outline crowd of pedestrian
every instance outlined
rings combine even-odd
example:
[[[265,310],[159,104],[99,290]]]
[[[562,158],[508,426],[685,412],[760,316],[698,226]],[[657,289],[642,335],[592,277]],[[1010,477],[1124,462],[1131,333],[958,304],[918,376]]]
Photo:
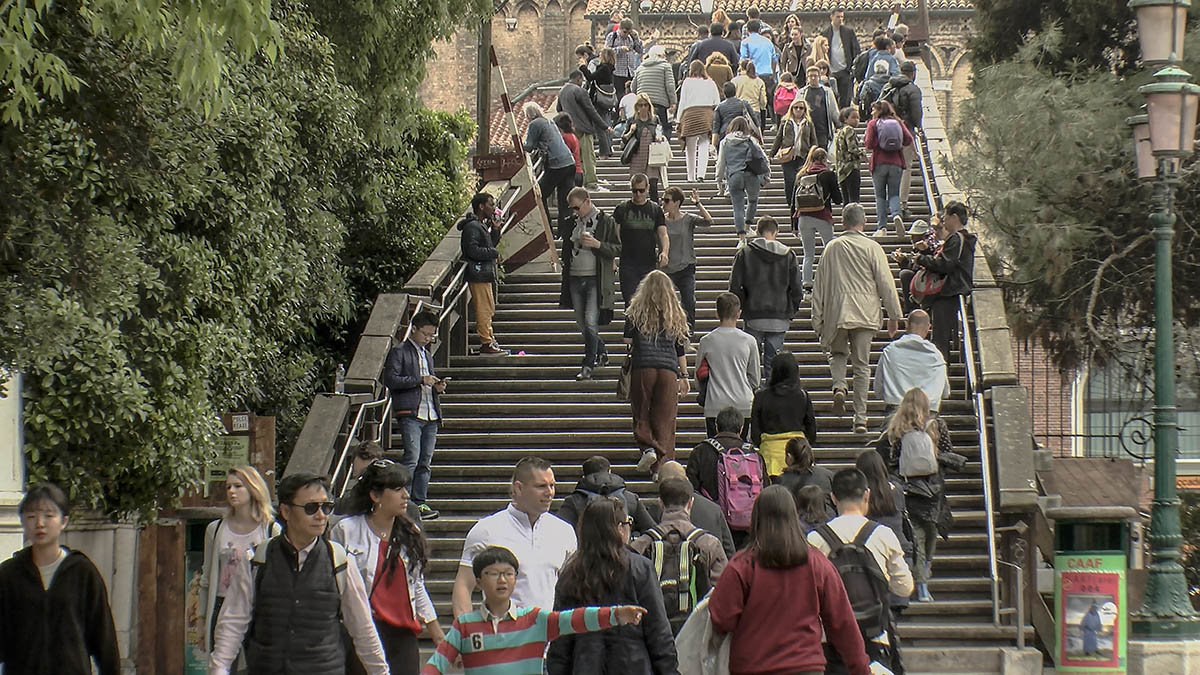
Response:
[[[441,673],[460,665],[469,673],[676,673],[691,654],[676,648],[703,624],[730,637],[729,673],[868,673],[872,662],[903,673],[895,621],[911,600],[928,603],[936,545],[953,527],[944,474],[964,467],[938,409],[950,392],[946,363],[952,358],[960,296],[970,293],[976,242],[964,203],[950,202],[931,224],[909,220],[905,205],[921,120],[921,94],[902,49],[907,30],[878,34],[864,51],[839,8],[811,43],[793,15],[775,32],[754,8],[741,24],[720,11],[689,51],[679,78],[660,44],[646,48],[632,21],[616,15],[598,55],[587,44],[559,94],[556,119],[528,102],[525,149],[542,156],[542,198],[557,194],[556,234],[562,245],[562,306],[573,310],[585,347],[578,380],[591,380],[610,358],[599,329],[614,320],[618,290],[623,300],[624,373],[639,471],[652,475],[657,495],[639,498],[603,455],[586,459],[572,493],[554,514],[555,469],[546,459],[525,456],[513,467],[509,504],[470,527],[453,584],[451,617],[439,617],[425,585],[432,558],[423,522],[439,517],[427,497],[448,378],[438,377],[430,349],[440,317],[418,311],[388,356],[382,376],[403,441],[399,458],[370,441],[352,449],[352,479],[338,495],[320,475],[295,472],[279,482],[275,506],[263,478],[249,465],[228,471],[228,512],[205,529],[201,623],[211,672]],[[44,655],[46,624],[57,626],[61,657],[117,673],[116,640],[103,583],[87,558],[58,544],[71,509],[62,490],[47,484],[31,490],[19,508],[30,546],[0,566],[0,658],[17,671]],[[714,152],[717,179],[731,198],[739,245],[725,291],[716,298],[717,328],[696,336],[696,233],[715,226],[696,189],[668,186],[651,147],[677,135],[685,149],[688,182],[705,182]],[[875,446],[856,455],[854,467],[835,471],[818,462],[820,422],[797,355],[785,348],[793,320],[806,299],[828,365],[834,416],[850,404],[854,434],[868,434],[868,398],[873,395],[886,406]],[[458,227],[481,355],[507,355],[492,331],[501,218],[493,196],[479,193]],[[779,240],[779,222],[755,213],[770,161],[782,164],[792,230],[803,242],[801,258]],[[630,197],[607,214],[591,202],[593,193],[611,189],[596,175],[596,159],[610,155],[615,135],[630,173]],[[877,234],[890,224],[913,243],[890,258],[869,234],[857,176],[865,158],[876,190]],[[682,463],[675,461],[678,406],[694,385],[704,411],[706,437]],[[890,343],[882,350],[872,386],[869,353],[886,314]],[[423,634],[438,647],[423,668],[417,645]],[[51,623],[13,620],[32,611],[52,617]],[[775,144],[764,152],[761,132],[775,124]],[[856,133],[859,112],[871,112],[864,138]],[[902,267],[900,288],[893,282],[890,261]],[[844,229],[833,232],[838,204]]]

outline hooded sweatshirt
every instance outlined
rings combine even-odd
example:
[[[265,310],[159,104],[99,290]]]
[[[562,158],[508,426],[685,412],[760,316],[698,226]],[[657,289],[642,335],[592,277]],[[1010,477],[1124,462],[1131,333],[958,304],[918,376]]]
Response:
[[[90,659],[95,658],[100,675],[118,675],[121,671],[115,627],[104,581],[92,562],[81,552],[69,550],[46,589],[32,558],[31,548],[25,547],[0,566],[0,662],[7,673],[27,675],[90,675],[92,671]]]
[[[938,411],[942,399],[950,395],[946,364],[943,355],[933,343],[909,332],[884,348],[875,371],[874,393],[888,405],[898,406],[905,393],[915,387],[922,389],[928,396],[931,410]]]
[[[592,498],[600,496],[611,496],[622,500],[625,504],[627,513],[634,518],[633,532],[644,532],[653,527],[655,523],[636,494],[627,489],[623,478],[608,471],[585,474],[576,485],[575,491],[565,499],[563,504],[557,512],[557,516],[574,526]]]
[[[733,174],[747,170],[752,155],[763,154],[765,158],[765,152],[751,136],[741,132],[731,132],[725,136],[720,145],[716,170],[717,175],[727,178]]]
[[[752,240],[737,252],[732,269],[729,290],[741,299],[743,317],[747,322],[764,319],[770,319],[786,323],[790,321],[799,307],[803,295],[801,273],[796,257],[789,247],[776,240],[769,240],[761,237]]]
[[[869,79],[863,82],[859,90],[858,95],[859,101],[863,109],[869,113],[871,105],[876,101],[886,85],[887,85],[891,76],[887,73],[874,73]]]

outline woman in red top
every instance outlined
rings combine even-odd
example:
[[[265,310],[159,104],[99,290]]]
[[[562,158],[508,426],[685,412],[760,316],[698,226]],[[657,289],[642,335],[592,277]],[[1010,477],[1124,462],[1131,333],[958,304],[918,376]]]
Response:
[[[822,630],[840,655],[850,675],[868,675],[870,671],[863,640],[848,597],[836,569],[821,552],[809,549],[790,491],[779,484],[764,489],[753,504],[749,545],[730,559],[710,597],[709,610],[714,630],[733,634],[729,661],[731,675],[819,675],[825,672],[826,661],[822,644]]]
[[[424,584],[424,571],[428,564],[428,546],[420,528],[406,516],[411,475],[405,467],[389,459],[377,459],[369,465],[349,495],[348,510],[352,515],[337,522],[330,531],[330,538],[346,548],[349,563],[358,566],[367,589],[375,626],[384,649],[391,673],[398,675],[417,675],[421,666],[417,636],[427,627],[436,647],[445,637]],[[347,649],[347,675],[365,673],[353,649]]]
[[[576,164],[575,187],[583,186],[583,171],[581,162],[579,141],[574,132],[573,120],[568,113],[562,112],[556,116],[554,120],[561,133],[564,142],[572,153]]]
[[[879,237],[886,235],[886,226],[889,216],[901,219],[900,188],[905,163],[903,147],[913,145],[913,136],[896,114],[891,104],[886,101],[876,101],[872,106],[872,119],[868,121],[864,141],[865,148],[870,151],[869,165],[876,201],[878,218],[877,229],[872,236]],[[896,224],[897,233],[903,235],[903,225],[902,220]],[[901,140],[899,146],[894,145],[897,139]]]

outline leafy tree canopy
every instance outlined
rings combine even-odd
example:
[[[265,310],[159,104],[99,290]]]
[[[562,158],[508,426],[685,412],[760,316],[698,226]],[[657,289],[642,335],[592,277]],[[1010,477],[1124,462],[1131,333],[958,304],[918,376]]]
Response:
[[[973,84],[974,98],[963,103],[954,137],[960,148],[952,168],[982,223],[985,245],[1001,271],[1008,295],[1009,321],[1019,337],[1040,339],[1062,368],[1073,368],[1094,358],[1104,361],[1119,356],[1152,334],[1154,303],[1154,243],[1149,223],[1150,187],[1137,183],[1131,133],[1124,120],[1143,102],[1136,88],[1150,79],[1144,71],[1122,78],[1103,68],[1075,66],[1057,74],[1054,69],[1072,43],[1061,29],[1050,27],[1027,41],[1010,60],[976,69]],[[1195,354],[1194,330],[1200,323],[1200,238],[1194,214],[1200,212],[1200,171],[1195,163],[1184,166],[1178,191],[1174,262],[1174,299],[1181,352]],[[1200,73],[1200,31],[1189,35],[1187,71]]]
[[[0,125],[0,365],[24,372],[26,450],[31,479],[60,481],[79,504],[115,515],[151,514],[195,483],[220,431],[219,412],[246,409],[275,416],[284,448],[301,424],[309,401],[347,351],[347,339],[379,291],[398,289],[465,206],[465,145],[474,130],[466,116],[411,109],[405,122],[412,134],[405,144],[382,143],[370,125],[372,96],[342,77],[336,47],[303,2],[276,0],[269,8],[269,34],[278,47],[274,54],[246,52],[233,40],[205,42],[220,67],[223,105],[208,110],[192,104],[173,51],[145,43],[158,24],[131,32],[126,15],[154,5],[105,2],[106,29],[97,29],[94,0],[69,0],[36,8],[37,46],[80,83],[20,109],[22,126]],[[407,0],[397,5],[447,23],[440,0]],[[183,36],[178,15],[169,12],[162,29]],[[226,23],[251,20],[233,5]],[[186,2],[181,12],[201,11]]]
[[[1026,36],[1040,31],[1044,25],[1056,22],[1061,32],[1060,45],[1053,53],[1043,54],[1042,66],[1049,71],[1057,73],[1080,67],[1124,72],[1137,67],[1138,51],[1134,14],[1125,0],[975,0],[974,34],[969,45],[975,64],[983,65],[1013,59],[1017,54]]]

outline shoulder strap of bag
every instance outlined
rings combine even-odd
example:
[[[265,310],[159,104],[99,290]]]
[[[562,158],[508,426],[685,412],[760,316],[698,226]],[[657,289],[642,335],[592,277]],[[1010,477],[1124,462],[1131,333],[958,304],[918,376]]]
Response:
[[[860,529],[853,542],[854,545],[861,548],[865,548],[867,542],[878,527],[879,523],[875,521],[868,520]]]
[[[822,525],[816,530],[821,537],[825,540],[830,549],[829,555],[833,556],[844,547],[844,543],[827,523]]]

